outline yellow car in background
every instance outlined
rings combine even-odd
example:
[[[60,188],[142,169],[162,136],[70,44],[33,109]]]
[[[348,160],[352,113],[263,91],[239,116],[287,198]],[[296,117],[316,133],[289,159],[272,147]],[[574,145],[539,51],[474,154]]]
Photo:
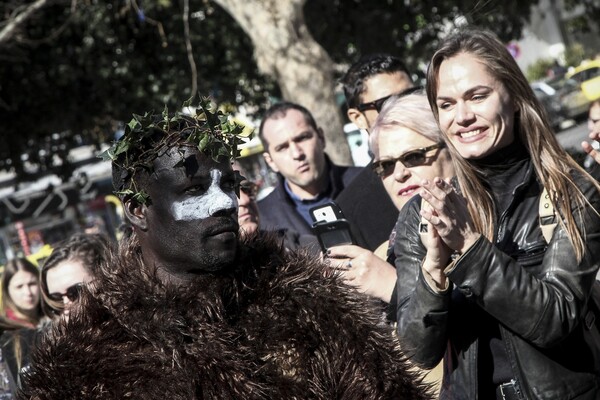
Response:
[[[600,99],[600,60],[594,60],[592,61],[584,62],[573,70],[568,72],[566,75],[567,78],[575,80],[580,86],[583,93],[588,100],[592,101]]]

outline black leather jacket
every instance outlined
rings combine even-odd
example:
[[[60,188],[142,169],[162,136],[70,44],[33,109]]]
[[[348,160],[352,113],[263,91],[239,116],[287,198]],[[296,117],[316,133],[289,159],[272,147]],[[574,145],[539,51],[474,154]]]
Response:
[[[498,325],[512,373],[526,399],[600,399],[600,379],[594,367],[593,354],[583,341],[582,317],[600,264],[600,218],[587,207],[578,223],[584,226],[587,246],[582,261],[577,263],[574,251],[564,229],[558,224],[549,245],[545,242],[538,223],[540,187],[530,166],[523,182],[515,188],[509,206],[501,215],[496,225],[495,244],[482,237],[446,271],[451,286],[444,292],[435,292],[425,282],[420,266],[426,252],[418,233],[420,198],[413,199],[400,213],[395,243],[398,301],[398,331],[405,350],[418,365],[431,368],[444,357],[444,378],[440,399],[474,399],[485,398],[478,391],[478,352],[480,324],[488,322]],[[600,197],[591,183],[575,178],[581,190],[596,209],[600,211]]]

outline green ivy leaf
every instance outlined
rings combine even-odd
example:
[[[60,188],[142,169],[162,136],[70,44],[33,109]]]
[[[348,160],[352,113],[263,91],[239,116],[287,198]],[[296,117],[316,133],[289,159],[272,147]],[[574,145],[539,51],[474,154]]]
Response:
[[[187,108],[191,107],[193,101],[195,97],[195,95],[194,95],[188,99],[182,103],[182,108]]]
[[[200,151],[216,160],[222,156],[234,159],[240,154],[238,146],[243,140],[240,134],[245,130],[243,125],[237,123],[212,105],[210,99],[204,97],[199,100],[195,115],[191,118],[180,111],[170,116],[166,105],[160,115],[156,115],[152,112],[147,112],[142,116],[134,114],[132,119],[127,126],[124,137],[98,156],[105,160],[110,160],[114,162],[118,159],[125,174],[125,187],[116,194],[123,196],[130,196],[140,203],[146,203],[149,199],[148,194],[137,189],[135,178],[137,172],[142,170],[146,173],[152,173],[154,159],[163,151],[171,146],[173,134],[180,134],[185,133],[185,141],[194,146]],[[143,144],[151,133],[152,128],[157,128],[163,131],[164,135],[163,139],[157,138],[158,142],[152,149],[143,149]],[[177,126],[184,117],[186,121],[183,130],[178,132],[171,131],[172,127]],[[194,96],[183,103],[183,107],[188,108],[193,104]],[[184,162],[183,152],[180,152],[180,159],[174,166],[181,167]],[[135,149],[142,149],[143,153],[130,156],[129,153]],[[117,157],[122,153],[126,157]]]
[[[149,196],[144,190],[138,192],[133,195],[133,199],[140,204],[146,204],[148,201],[150,197]]]
[[[118,195],[125,196],[129,196],[134,194],[134,192],[130,189],[125,189],[123,190],[114,192]]]
[[[135,131],[138,126],[140,126],[140,124],[138,120],[137,120],[134,115],[134,118],[130,120],[130,121],[127,125],[130,131]]]
[[[118,155],[127,151],[128,151],[130,144],[127,138],[123,138],[123,139],[117,142],[113,155],[112,154],[113,159],[117,157]]]
[[[111,152],[112,147],[110,148],[109,148],[97,155],[97,159],[98,158],[102,159],[102,161],[111,161],[115,158],[113,154]]]
[[[207,134],[205,134],[200,140],[198,144],[198,148],[200,151],[204,151],[207,147],[210,142],[211,137]]]

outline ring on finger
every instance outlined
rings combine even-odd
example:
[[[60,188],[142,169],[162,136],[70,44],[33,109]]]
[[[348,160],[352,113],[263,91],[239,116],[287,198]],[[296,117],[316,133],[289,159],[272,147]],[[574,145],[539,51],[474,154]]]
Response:
[[[352,267],[352,261],[350,258],[347,263],[348,270],[349,269],[353,268]]]

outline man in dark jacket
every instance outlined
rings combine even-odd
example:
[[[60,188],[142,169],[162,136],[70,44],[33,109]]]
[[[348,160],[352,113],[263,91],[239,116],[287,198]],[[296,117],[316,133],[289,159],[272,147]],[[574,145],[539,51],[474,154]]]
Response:
[[[300,252],[286,252],[278,241],[250,235],[238,240],[237,199],[239,176],[232,170],[229,157],[237,152],[236,129],[203,108],[199,117],[166,115],[156,123],[143,116],[129,123],[124,137],[107,153],[113,158],[113,182],[124,203],[125,214],[133,227],[133,234],[122,244],[118,255],[103,265],[94,284],[82,291],[79,309],[72,310],[69,320],[61,320],[41,341],[26,377],[21,398],[44,399],[424,399],[427,395],[399,350],[397,339],[388,329],[377,324],[376,314],[366,298],[342,286],[337,276],[325,277],[320,260]]]
[[[324,152],[325,142],[323,132],[317,125],[311,113],[304,107],[294,103],[282,102],[273,106],[265,113],[259,129],[259,135],[265,149],[264,157],[271,169],[278,173],[278,184],[270,194],[258,202],[260,217],[260,228],[267,230],[286,229],[295,231],[301,234],[311,234],[312,219],[309,214],[310,208],[335,200],[338,195],[361,170],[356,167],[338,166],[332,163]]]
[[[348,117],[359,129],[363,129],[368,132],[373,125],[385,100],[392,95],[399,94],[414,86],[407,70],[400,59],[384,54],[376,54],[363,57],[359,61],[352,65],[342,80],[348,108],[347,113]],[[353,233],[358,245],[373,251],[387,241],[398,216],[398,211],[389,197],[380,179],[372,170],[370,163],[358,175],[339,195],[336,201],[351,224]]]
[[[259,224],[260,218],[256,198],[258,190],[258,186],[250,180],[244,179],[240,184],[240,190],[238,196],[238,222],[240,226],[240,236],[251,235],[257,234],[258,235],[266,233],[259,230]],[[302,235],[294,231],[286,229],[273,231],[279,236],[284,247],[289,250],[297,250],[302,248],[318,256],[321,251],[319,244],[315,236],[306,234]],[[249,175],[237,161],[233,163],[234,170],[239,171],[244,177]]]

